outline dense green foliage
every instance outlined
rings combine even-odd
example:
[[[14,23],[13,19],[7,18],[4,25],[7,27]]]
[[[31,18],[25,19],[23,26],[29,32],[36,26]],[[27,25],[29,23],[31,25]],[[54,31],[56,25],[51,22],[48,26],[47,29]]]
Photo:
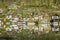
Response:
[[[8,33],[3,33],[3,36],[0,36],[1,37],[5,37],[6,39],[9,38],[8,40],[56,40],[60,40],[60,36],[59,33],[51,32],[46,34],[44,33],[40,34],[36,33],[38,32],[34,33],[27,30],[23,30],[20,32],[15,32],[11,33],[7,32]],[[11,39],[11,38],[12,38],[13,39]]]

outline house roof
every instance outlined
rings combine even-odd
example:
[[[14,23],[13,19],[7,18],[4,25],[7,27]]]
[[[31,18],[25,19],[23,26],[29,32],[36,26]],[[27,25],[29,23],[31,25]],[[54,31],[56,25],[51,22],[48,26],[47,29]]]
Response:
[[[46,20],[42,20],[40,24],[41,24],[42,27],[49,27],[50,25],[51,24],[47,21]]]
[[[12,31],[12,29],[8,27],[7,29],[6,27],[6,31]]]
[[[54,14],[53,16],[52,14],[52,19],[55,19],[53,20],[58,19],[59,19],[59,15],[58,14]]]
[[[27,22],[27,25],[30,26],[34,26],[36,24],[33,22]]]
[[[6,17],[7,18],[9,19],[12,18],[12,14],[7,14]]]
[[[44,15],[45,18],[45,16],[48,17],[50,16],[46,13]]]
[[[44,20],[50,20],[50,16],[46,13],[45,15],[44,13]]]
[[[51,28],[53,32],[54,31],[59,31],[59,28]]]
[[[57,22],[53,22],[53,26],[59,26],[59,23]]]
[[[40,15],[38,16],[39,20],[43,20],[43,15]]]

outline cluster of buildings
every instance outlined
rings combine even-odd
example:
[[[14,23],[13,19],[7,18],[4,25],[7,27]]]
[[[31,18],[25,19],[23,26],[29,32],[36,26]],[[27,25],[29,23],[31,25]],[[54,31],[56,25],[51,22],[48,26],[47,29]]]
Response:
[[[28,15],[25,17],[23,17],[19,15],[14,13],[15,14],[8,14],[10,13],[6,14],[4,18],[0,18],[0,28],[4,27],[5,28],[7,29],[5,30],[10,32],[13,31],[20,31],[21,33],[21,30],[26,30],[26,29],[30,31],[34,30],[34,32],[46,32],[47,33],[51,31],[55,31],[58,32],[59,31],[60,21],[59,23],[60,19],[59,21],[59,15],[57,14],[50,15],[46,13],[44,14],[36,14]]]
[[[47,33],[51,31],[55,31],[58,32],[59,31],[60,21],[59,23],[60,19],[60,16],[58,14],[54,14],[50,15],[47,13],[41,14],[35,13],[37,14],[32,13],[31,15],[27,15],[26,17],[21,17],[24,15],[20,16],[20,14],[18,14],[14,12],[15,13],[9,13],[0,15],[0,28],[4,27],[6,30],[7,31],[11,32],[12,31],[20,31],[21,33],[21,30],[27,30],[32,31],[33,30],[35,32],[46,32]],[[15,10],[19,8],[20,6],[13,4],[9,6],[8,7],[9,10],[14,9]],[[0,13],[4,12],[2,11],[4,10],[0,9]],[[3,17],[4,18],[1,17],[2,15]]]
[[[59,15],[55,14],[53,16],[52,14],[51,21],[50,19],[52,31],[59,31],[60,21],[59,23],[60,19],[59,21]]]

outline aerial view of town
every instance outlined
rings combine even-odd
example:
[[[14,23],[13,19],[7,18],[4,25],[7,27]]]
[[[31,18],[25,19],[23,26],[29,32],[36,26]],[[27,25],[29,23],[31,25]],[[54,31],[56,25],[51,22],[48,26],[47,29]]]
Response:
[[[60,0],[0,0],[0,40],[60,40]]]

